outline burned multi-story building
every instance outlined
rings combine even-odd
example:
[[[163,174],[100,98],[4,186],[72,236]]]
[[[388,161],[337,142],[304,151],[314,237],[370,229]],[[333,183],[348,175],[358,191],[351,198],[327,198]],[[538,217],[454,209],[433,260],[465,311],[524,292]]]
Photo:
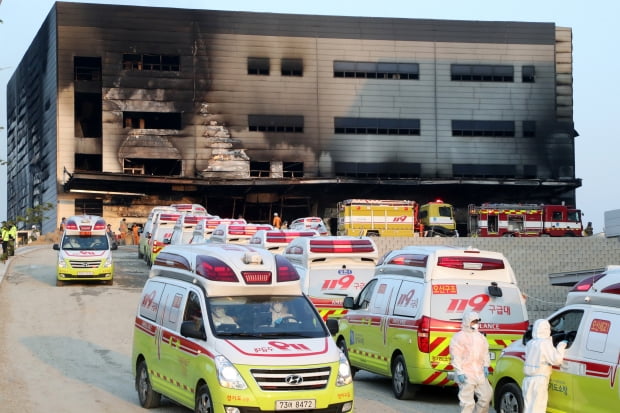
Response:
[[[16,217],[26,208],[49,202],[57,208],[42,224],[44,233],[55,228],[61,216],[87,212],[113,218],[145,216],[152,206],[183,201],[204,204],[210,213],[266,222],[275,210],[289,220],[306,215],[332,216],[337,201],[349,198],[411,199],[423,202],[439,197],[459,207],[482,202],[574,202],[576,189],[582,183],[575,176],[571,30],[548,23],[460,21],[275,14],[82,4],[57,2],[51,10],[8,85],[8,217]]]

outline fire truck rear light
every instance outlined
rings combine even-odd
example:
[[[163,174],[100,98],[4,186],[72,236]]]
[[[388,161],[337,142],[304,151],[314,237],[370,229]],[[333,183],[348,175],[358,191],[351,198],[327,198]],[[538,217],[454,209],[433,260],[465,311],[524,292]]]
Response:
[[[582,292],[590,290],[593,284],[605,276],[604,272],[603,274],[598,274],[584,279],[577,283],[571,290],[571,292]]]
[[[618,284],[613,284],[606,287],[601,290],[601,293],[606,293],[611,294],[620,295],[620,283],[616,283]]]
[[[277,282],[296,281],[300,279],[300,278],[298,273],[291,263],[286,259],[280,255],[276,255],[275,259],[277,271]]]
[[[391,259],[387,264],[402,265],[407,266],[422,267],[426,267],[427,263],[428,256],[419,254],[402,254],[404,255],[399,255]]]
[[[234,270],[222,261],[217,258],[209,256],[202,256],[197,256],[196,274],[200,275],[206,278],[207,280],[225,282],[239,282],[238,278],[235,273]]]
[[[461,257],[458,256],[454,257],[439,257],[437,264],[438,266],[457,269],[470,270],[492,270],[503,269],[505,268],[504,261],[500,259],[487,258],[479,257],[475,258],[469,257]]]

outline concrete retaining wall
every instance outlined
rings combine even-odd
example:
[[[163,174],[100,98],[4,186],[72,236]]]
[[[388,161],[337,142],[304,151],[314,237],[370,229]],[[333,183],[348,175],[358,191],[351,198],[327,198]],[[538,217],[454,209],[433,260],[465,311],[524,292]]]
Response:
[[[515,272],[519,286],[527,298],[527,304],[530,321],[544,317],[564,305],[569,287],[551,286],[547,275],[552,273],[595,269],[614,264],[620,266],[620,240],[616,238],[590,237],[582,238],[408,238],[394,238],[374,238],[381,254],[408,245],[446,245],[466,247],[470,246],[483,250],[502,252],[510,262]]]

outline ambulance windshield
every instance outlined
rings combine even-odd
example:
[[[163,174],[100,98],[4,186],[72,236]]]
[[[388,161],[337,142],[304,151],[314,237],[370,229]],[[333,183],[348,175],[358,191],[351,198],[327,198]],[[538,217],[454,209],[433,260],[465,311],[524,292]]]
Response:
[[[108,239],[106,235],[85,236],[75,235],[66,235],[63,237],[62,246],[62,250],[105,250],[109,249]]]
[[[214,297],[208,298],[208,311],[211,325],[214,333],[218,336],[225,336],[237,338],[276,337],[293,337],[310,338],[325,337],[329,334],[321,318],[308,299],[302,296],[240,296],[238,297]]]

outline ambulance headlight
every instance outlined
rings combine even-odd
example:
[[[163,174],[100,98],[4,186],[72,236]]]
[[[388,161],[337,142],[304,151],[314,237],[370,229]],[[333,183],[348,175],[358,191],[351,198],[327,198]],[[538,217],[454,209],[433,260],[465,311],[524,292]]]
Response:
[[[348,361],[345,355],[340,350],[340,357],[339,362],[338,375],[336,381],[336,386],[343,386],[351,383],[353,379],[351,373],[351,369]]]
[[[246,389],[247,385],[236,368],[225,357],[221,356],[215,356],[216,369],[217,373],[219,382],[222,387],[240,390]]]
[[[107,257],[104,261],[103,266],[105,268],[110,268],[112,265],[112,259],[111,257]]]
[[[58,260],[58,267],[61,268],[67,268],[67,265],[65,261],[62,257],[59,257]]]

